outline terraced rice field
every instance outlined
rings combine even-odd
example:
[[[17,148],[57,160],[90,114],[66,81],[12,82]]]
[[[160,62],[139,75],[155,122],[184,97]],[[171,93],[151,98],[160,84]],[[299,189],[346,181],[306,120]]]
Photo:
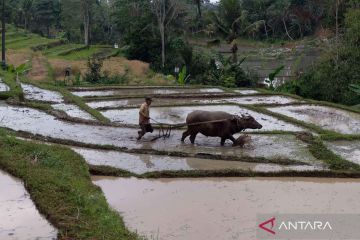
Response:
[[[18,132],[21,136],[49,144],[60,144],[68,146],[83,157],[92,172],[103,176],[93,176],[93,182],[102,188],[110,205],[122,214],[128,228],[150,239],[255,239],[256,214],[270,212],[295,213],[301,212],[318,213],[326,211],[351,213],[358,208],[359,181],[354,179],[336,179],[294,178],[293,176],[329,177],[358,171],[360,146],[359,135],[360,113],[350,109],[316,105],[298,97],[267,94],[257,89],[228,90],[217,88],[148,87],[101,89],[85,88],[71,89],[72,93],[82,98],[92,110],[108,119],[108,123],[100,123],[79,105],[68,103],[60,93],[40,88],[27,84],[22,84],[27,102],[48,104],[54,109],[50,111],[0,102],[0,126]],[[138,142],[137,137],[138,108],[144,96],[155,96],[154,105],[151,109],[151,116],[157,121],[169,124],[184,123],[187,114],[194,110],[223,111],[238,115],[250,114],[264,127],[259,131],[248,130],[235,135],[249,134],[250,140],[244,147],[234,147],[229,141],[221,148],[219,138],[210,138],[199,135],[194,146],[187,139],[184,144],[180,140],[184,128],[173,129],[169,138],[160,138],[153,141],[158,135],[159,127]],[[67,119],[58,118],[54,112],[60,111],[68,115]],[[260,178],[260,176],[281,176],[284,178]],[[125,174],[133,178],[111,177]],[[255,178],[242,178],[245,176],[259,176]],[[335,135],[347,140],[335,139]]]

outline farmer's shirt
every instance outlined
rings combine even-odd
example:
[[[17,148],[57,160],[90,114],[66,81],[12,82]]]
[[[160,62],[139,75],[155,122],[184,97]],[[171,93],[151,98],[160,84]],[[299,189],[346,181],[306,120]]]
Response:
[[[140,108],[139,115],[139,123],[140,125],[144,124],[148,124],[150,123],[149,119],[150,115],[150,107],[146,102],[142,104]]]

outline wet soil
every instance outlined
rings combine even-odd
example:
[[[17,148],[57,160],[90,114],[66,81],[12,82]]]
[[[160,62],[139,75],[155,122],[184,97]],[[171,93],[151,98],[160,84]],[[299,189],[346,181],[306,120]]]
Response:
[[[249,97],[244,97],[222,98],[209,98],[205,99],[193,98],[179,98],[181,99],[168,98],[154,99],[153,106],[169,105],[192,104],[207,104],[232,103],[249,105],[262,104],[286,104],[298,102],[297,100],[289,97],[279,96],[253,96]],[[134,107],[138,107],[144,102],[144,98],[128,98],[128,99],[101,101],[94,101],[86,103],[91,107],[94,108],[109,108]]]
[[[360,164],[360,141],[351,141],[353,142],[347,141],[336,141],[334,142],[325,142],[326,146],[332,151],[338,155],[349,161],[353,162],[357,164]]]
[[[63,111],[69,116],[74,118],[78,118],[88,120],[95,121],[97,120],[88,113],[79,108],[77,105],[71,104],[59,103],[61,104],[53,104],[52,106],[54,109]]]
[[[145,136],[142,141],[136,141],[138,129],[114,127],[85,125],[86,124],[77,124],[61,121],[52,116],[40,111],[31,108],[10,106],[4,103],[0,104],[0,126],[9,128],[18,131],[23,131],[48,137],[89,144],[108,145],[130,149],[163,151],[172,152],[185,153],[189,155],[215,155],[218,159],[223,157],[230,158],[235,157],[238,159],[244,157],[255,157],[274,158],[276,163],[280,159],[292,159],[307,163],[314,164],[315,160],[308,150],[306,144],[291,135],[252,135],[251,145],[245,148],[236,147],[232,147],[231,143],[227,142],[225,147],[220,147],[220,138],[207,138],[199,134],[195,145],[190,145],[188,138],[185,143],[179,142],[183,131],[179,130],[173,131],[171,137],[167,139],[162,139],[152,142],[150,140],[157,136],[157,132]]]
[[[43,89],[37,87],[29,84],[21,84],[21,86],[25,95],[25,98],[28,100],[42,101],[46,102],[61,103],[64,101],[63,97],[58,93],[56,92]]]
[[[324,170],[321,167],[301,165],[286,166],[274,164],[267,164],[253,163],[234,161],[210,160],[205,159],[193,158],[164,156],[158,155],[126,153],[117,151],[111,151],[97,150],[74,147],[71,148],[81,155],[82,155],[88,164],[98,166],[108,166],[129,171],[136,174],[141,174],[149,172],[161,171],[196,170],[250,170],[256,172],[277,172],[291,170],[301,171]]]
[[[360,134],[360,114],[355,113],[328,107],[321,106],[307,105],[302,105],[300,106],[286,106],[271,108],[268,110],[278,113],[306,122],[314,124],[328,130],[333,130],[333,131],[345,134]]]
[[[259,94],[261,92],[259,92],[255,90],[234,90],[235,92],[245,95]]]
[[[206,239],[210,240],[227,239],[256,239],[256,231],[258,223],[256,222],[257,214],[279,213],[284,214],[303,214],[330,213],[334,214],[345,213],[353,214],[360,210],[360,180],[356,179],[280,178],[217,178],[195,179],[174,179],[142,180],[134,178],[125,178],[93,177],[94,183],[102,188],[110,205],[123,215],[126,225],[132,230],[151,239],[167,240],[182,239],[193,240]]]
[[[106,90],[100,91],[84,91],[84,89],[81,91],[74,91],[72,92],[73,94],[81,97],[102,96],[112,96],[117,95],[121,96],[142,95],[159,95],[182,94],[189,94],[189,93],[193,94],[216,93],[223,93],[224,91],[218,88],[141,88],[143,89],[135,88],[125,88],[123,89]]]
[[[21,182],[0,170],[0,239],[5,240],[14,240],[19,239],[23,240],[46,239],[57,239],[57,230],[46,221],[39,213],[26,190]]]
[[[213,111],[223,111],[231,114],[235,114],[241,116],[241,114],[249,114],[255,118],[263,127],[261,130],[255,130],[258,131],[271,131],[275,130],[290,131],[306,131],[305,129],[283,121],[270,116],[249,110],[233,105],[205,105],[203,106],[185,106],[163,107],[155,107],[151,108],[151,114],[152,118],[159,122],[169,124],[176,124],[185,123],[187,115],[192,112],[196,110]],[[139,115],[137,107],[132,109],[128,109],[114,110],[102,111],[103,115],[112,121],[117,123],[130,124],[137,124]]]

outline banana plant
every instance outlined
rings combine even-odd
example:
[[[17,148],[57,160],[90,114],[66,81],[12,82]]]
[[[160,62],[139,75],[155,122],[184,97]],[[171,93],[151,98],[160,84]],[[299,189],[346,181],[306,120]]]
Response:
[[[359,95],[360,95],[360,85],[354,84],[350,84],[349,86],[350,90],[354,92]]]
[[[272,90],[274,90],[274,81],[276,77],[285,67],[283,64],[282,66],[281,66],[276,69],[271,73],[269,74],[268,79],[265,80],[265,82],[269,84],[269,88]]]
[[[16,67],[13,65],[9,65],[8,67],[8,71],[16,74],[16,81],[19,85],[20,81],[20,77],[18,76],[23,75],[30,70],[32,69],[30,67],[29,69],[25,63],[23,64],[22,64]]]
[[[187,70],[186,66],[183,66],[183,67],[179,74],[178,79],[178,83],[182,85],[185,85],[186,82],[190,76],[191,75],[187,75]]]

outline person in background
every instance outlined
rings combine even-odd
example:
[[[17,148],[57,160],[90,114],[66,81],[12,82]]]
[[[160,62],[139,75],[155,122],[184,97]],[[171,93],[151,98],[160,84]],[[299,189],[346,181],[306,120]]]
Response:
[[[142,130],[138,131],[138,136],[137,140],[139,140],[148,132],[152,133],[153,131],[153,129],[150,123],[150,107],[152,102],[152,98],[146,96],[145,101],[141,106],[139,112],[139,124],[141,129]]]

